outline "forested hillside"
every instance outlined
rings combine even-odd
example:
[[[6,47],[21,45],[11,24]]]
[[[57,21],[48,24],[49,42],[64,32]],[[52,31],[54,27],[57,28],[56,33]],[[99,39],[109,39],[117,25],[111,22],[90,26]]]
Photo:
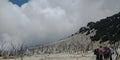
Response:
[[[79,33],[87,32],[86,35],[90,34],[90,30],[94,29],[95,31],[96,29],[96,34],[95,35],[90,37],[92,41],[99,41],[100,39],[100,43],[107,41],[111,42],[109,43],[114,43],[120,40],[120,13],[116,14],[112,16],[99,20],[101,21],[93,22],[89,22],[87,25],[87,27],[84,27],[80,28]]]

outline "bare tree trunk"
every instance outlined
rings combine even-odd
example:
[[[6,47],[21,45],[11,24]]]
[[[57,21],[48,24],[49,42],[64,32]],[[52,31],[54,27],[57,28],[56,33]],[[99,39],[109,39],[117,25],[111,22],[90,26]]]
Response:
[[[24,45],[23,42],[20,46],[20,51],[19,49],[20,55],[19,53],[21,60],[23,60],[24,54]]]
[[[17,46],[13,44],[13,40],[11,40],[11,43],[12,49],[15,53],[14,56],[14,60],[18,59],[17,58],[17,48],[14,46]]]
[[[1,56],[3,57],[5,52],[5,45],[6,41],[5,41],[1,43],[1,50],[0,48],[1,52]]]
[[[14,44],[13,43],[11,39],[11,45],[13,49],[14,52],[15,50],[15,53],[14,60],[16,60],[18,56],[22,59],[20,60],[23,60],[24,54],[24,44],[23,43],[18,46],[17,46]]]

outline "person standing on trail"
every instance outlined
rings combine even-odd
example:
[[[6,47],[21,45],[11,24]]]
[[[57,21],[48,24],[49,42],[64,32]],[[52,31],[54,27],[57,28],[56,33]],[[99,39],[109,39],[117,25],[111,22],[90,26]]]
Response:
[[[106,60],[110,59],[110,57],[111,53],[110,48],[106,47],[104,47],[104,54],[103,52],[104,56],[104,60]]]
[[[99,59],[97,60],[103,60],[103,55],[104,49],[101,45],[98,49],[98,50]]]
[[[112,55],[116,53],[114,48],[112,47],[110,47],[111,54],[110,55],[110,60],[113,60]]]
[[[110,48],[111,52],[111,56],[110,60],[118,60],[119,56],[120,57],[118,52],[117,49],[117,48],[112,47]]]
[[[96,55],[96,60],[99,60],[98,48],[97,47],[94,51],[94,55]]]

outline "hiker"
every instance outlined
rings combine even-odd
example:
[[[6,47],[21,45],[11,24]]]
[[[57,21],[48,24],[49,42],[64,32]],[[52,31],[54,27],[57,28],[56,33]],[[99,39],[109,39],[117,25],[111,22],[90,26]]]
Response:
[[[97,60],[103,60],[103,55],[104,49],[101,45],[98,49],[98,50],[99,59]]]
[[[115,49],[116,55],[115,60],[118,60],[120,56],[117,50],[117,48]]]
[[[111,54],[110,55],[110,60],[113,60],[112,55],[116,53],[114,48],[112,47],[110,47]]]
[[[103,56],[104,54],[104,60],[106,60],[110,59],[110,57],[111,53],[110,48],[106,47],[104,47],[104,51]]]
[[[97,47],[94,51],[94,55],[96,55],[96,60],[99,60],[98,48]]]
[[[113,48],[112,46],[114,52],[114,56],[113,60],[119,60],[120,60],[119,57],[120,59],[120,56],[117,50],[117,48]],[[113,55],[113,54],[112,53],[112,55]]]

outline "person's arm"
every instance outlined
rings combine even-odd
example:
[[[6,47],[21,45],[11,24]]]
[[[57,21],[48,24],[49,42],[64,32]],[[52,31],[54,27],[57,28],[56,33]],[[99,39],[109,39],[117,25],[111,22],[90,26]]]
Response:
[[[117,59],[119,55],[119,52],[118,54],[117,49],[115,49],[115,53],[116,55],[115,60],[117,60]]]

